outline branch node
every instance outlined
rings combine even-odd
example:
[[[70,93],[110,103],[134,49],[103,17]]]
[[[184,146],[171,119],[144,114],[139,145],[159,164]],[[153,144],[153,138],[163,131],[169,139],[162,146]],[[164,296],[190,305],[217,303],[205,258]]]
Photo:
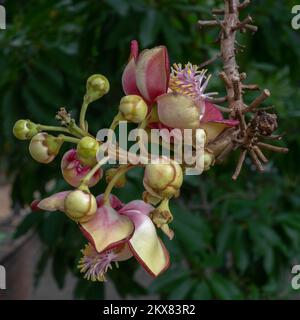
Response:
[[[235,26],[230,29],[233,31],[233,32],[240,29],[240,30],[246,27],[246,25],[248,25],[252,23],[253,21],[252,17],[248,16],[244,19],[244,20],[240,22]]]

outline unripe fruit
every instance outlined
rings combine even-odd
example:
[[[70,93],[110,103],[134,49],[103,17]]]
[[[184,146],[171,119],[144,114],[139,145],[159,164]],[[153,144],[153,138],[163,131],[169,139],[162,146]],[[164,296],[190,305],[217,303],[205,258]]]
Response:
[[[170,198],[174,196],[178,196],[180,187],[181,187],[183,180],[183,175],[182,170],[180,165],[174,161],[164,164],[148,164],[145,169],[144,178],[143,183],[146,190],[152,195],[156,197],[165,198]]]
[[[77,146],[77,156],[83,165],[94,166],[97,162],[97,158],[96,158],[98,150],[99,150],[99,142],[96,140],[90,137],[85,137],[80,140],[80,141]]]
[[[97,208],[97,204],[96,199],[91,193],[77,189],[77,190],[70,192],[65,199],[64,204],[65,213],[72,219],[78,222],[85,222],[89,220],[96,212]]]
[[[104,76],[100,74],[94,74],[88,78],[86,85],[86,92],[85,99],[89,100],[88,101],[88,102],[92,102],[100,98],[104,95],[108,93],[110,87],[108,79]]]
[[[129,95],[123,97],[120,102],[119,109],[120,112],[124,118],[125,119],[134,123],[138,123],[142,122],[145,118],[147,114],[148,110],[147,104],[145,102],[140,96],[136,95]]]
[[[26,140],[30,139],[38,133],[37,125],[29,120],[27,120],[21,119],[16,122],[13,128],[13,133],[15,137],[21,140]]]
[[[37,162],[44,163],[46,164],[51,162],[55,158],[59,151],[63,142],[62,140],[46,133],[39,133],[33,137],[30,142],[29,149],[29,151],[31,155]]]

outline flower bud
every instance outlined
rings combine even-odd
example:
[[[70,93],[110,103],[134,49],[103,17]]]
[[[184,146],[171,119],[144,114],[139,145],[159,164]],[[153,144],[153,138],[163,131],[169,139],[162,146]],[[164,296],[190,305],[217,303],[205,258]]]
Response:
[[[163,124],[168,126],[172,128],[187,129],[194,129],[199,127],[200,119],[204,111],[204,104],[194,102],[190,97],[178,94],[172,93],[168,93],[158,97],[157,102],[159,119]]]
[[[106,173],[106,182],[108,183],[114,178],[115,174],[119,171],[118,168],[113,168],[106,170],[105,175]],[[124,187],[127,181],[126,176],[125,174],[124,174],[120,176],[117,181],[114,185],[114,187],[119,188],[120,188]]]
[[[204,171],[205,171],[209,170],[211,166],[213,166],[215,162],[215,158],[213,153],[207,150],[205,150],[204,153]]]
[[[14,136],[20,140],[25,140],[30,139],[38,133],[37,125],[29,120],[27,120],[21,119],[16,122],[13,128],[13,132]]]
[[[77,190],[70,192],[67,196],[64,201],[64,209],[67,215],[72,219],[78,222],[85,222],[89,220],[96,212],[97,208],[97,204],[96,199],[91,193],[77,189]]]
[[[62,159],[61,164],[61,170],[64,178],[67,183],[74,187],[78,187],[80,185],[81,181],[88,173],[91,169],[91,167],[82,165],[79,160],[77,156],[77,152],[74,148],[65,153]],[[88,187],[91,187],[97,184],[102,177],[103,173],[103,169],[99,169],[92,177],[89,181]]]
[[[43,132],[36,135],[31,139],[29,147],[29,151],[31,155],[37,162],[44,163],[46,164],[51,162],[55,158],[59,151],[63,142],[62,140],[58,138]]]
[[[147,192],[156,197],[165,198],[170,198],[174,196],[178,196],[180,187],[181,187],[183,180],[183,175],[182,170],[180,165],[174,161],[164,164],[148,164],[145,169],[143,184]]]
[[[163,199],[163,200],[158,207],[151,212],[150,211],[150,216],[155,225],[159,228],[168,236],[170,240],[172,240],[174,236],[174,234],[173,230],[169,228],[168,224],[172,222],[173,220],[173,216],[170,210],[169,205],[169,200],[167,199]]]
[[[145,102],[140,96],[136,95],[129,95],[123,97],[120,102],[119,109],[120,112],[125,119],[134,123],[138,123],[142,122],[145,118],[147,114],[148,110],[147,104]]]
[[[86,94],[85,98],[89,101],[87,102],[92,102],[100,98],[104,95],[108,93],[110,87],[108,79],[104,76],[100,74],[94,74],[88,78],[86,85]]]
[[[85,137],[80,140],[80,141],[77,146],[77,156],[83,165],[94,166],[97,162],[96,156],[99,149],[99,145],[98,141],[90,137]]]

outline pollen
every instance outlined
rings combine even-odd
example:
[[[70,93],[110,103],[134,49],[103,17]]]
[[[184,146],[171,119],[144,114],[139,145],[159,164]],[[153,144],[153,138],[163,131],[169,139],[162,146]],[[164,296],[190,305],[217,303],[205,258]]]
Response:
[[[206,76],[207,70],[205,69],[200,69],[198,65],[193,65],[189,62],[183,67],[181,63],[175,64],[171,67],[171,71],[170,80],[169,86],[172,91],[176,93],[186,95],[190,97],[195,101],[204,100],[208,98],[213,95],[217,94],[216,92],[208,93],[204,93],[208,85],[211,75]]]

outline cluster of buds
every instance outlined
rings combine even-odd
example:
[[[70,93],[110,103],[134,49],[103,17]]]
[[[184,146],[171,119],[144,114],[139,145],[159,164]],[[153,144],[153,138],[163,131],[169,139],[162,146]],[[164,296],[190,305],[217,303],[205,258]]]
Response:
[[[78,124],[65,109],[60,109],[56,117],[61,122],[59,126],[51,126],[33,123],[29,120],[18,120],[13,129],[14,135],[21,140],[30,140],[29,151],[32,157],[40,163],[49,163],[57,156],[63,143],[68,142],[77,145],[65,153],[61,161],[61,169],[64,180],[75,189],[63,191],[34,202],[34,208],[49,211],[61,211],[78,224],[80,230],[86,238],[88,243],[82,251],[83,256],[79,263],[80,271],[85,274],[86,279],[94,281],[104,281],[106,273],[113,262],[117,263],[135,257],[149,274],[156,277],[169,267],[170,262],[169,253],[157,233],[157,229],[161,229],[171,240],[174,236],[174,232],[169,226],[174,219],[169,206],[170,199],[179,197],[185,171],[188,167],[184,161],[178,162],[174,156],[157,156],[151,163],[120,164],[116,167],[106,169],[105,174],[107,184],[103,194],[96,197],[89,190],[102,179],[104,170],[102,166],[109,162],[110,155],[99,156],[102,142],[97,140],[88,130],[88,124],[85,118],[88,105],[108,93],[110,86],[107,78],[99,74],[95,74],[88,79]],[[137,41],[132,41],[130,57],[122,76],[122,83],[125,96],[121,98],[117,114],[112,122],[110,129],[115,130],[121,120],[137,124],[139,129],[146,129],[146,133],[154,129],[159,129],[169,132],[175,129],[181,132],[188,129],[193,131],[193,140],[189,145],[197,152],[194,142],[200,139],[203,143],[202,157],[203,165],[202,172],[212,168],[229,147],[234,150],[233,141],[243,140],[244,136],[240,135],[240,127],[245,126],[235,109],[230,114],[229,118],[225,119],[219,107],[213,103],[215,93],[205,93],[210,77],[206,71],[193,64],[175,64],[170,68],[167,48],[161,46],[139,52]],[[138,166],[144,166],[143,183],[145,190],[141,196],[143,200],[135,200],[125,204],[112,194],[113,188],[126,188],[126,173]],[[268,117],[260,113],[244,131],[251,132],[253,139],[259,135],[266,135],[277,128],[276,119]],[[49,135],[48,131],[61,132],[56,136]],[[176,140],[173,140],[171,148],[176,149]],[[225,73],[222,77],[229,82]],[[152,158],[150,153],[146,158]]]

